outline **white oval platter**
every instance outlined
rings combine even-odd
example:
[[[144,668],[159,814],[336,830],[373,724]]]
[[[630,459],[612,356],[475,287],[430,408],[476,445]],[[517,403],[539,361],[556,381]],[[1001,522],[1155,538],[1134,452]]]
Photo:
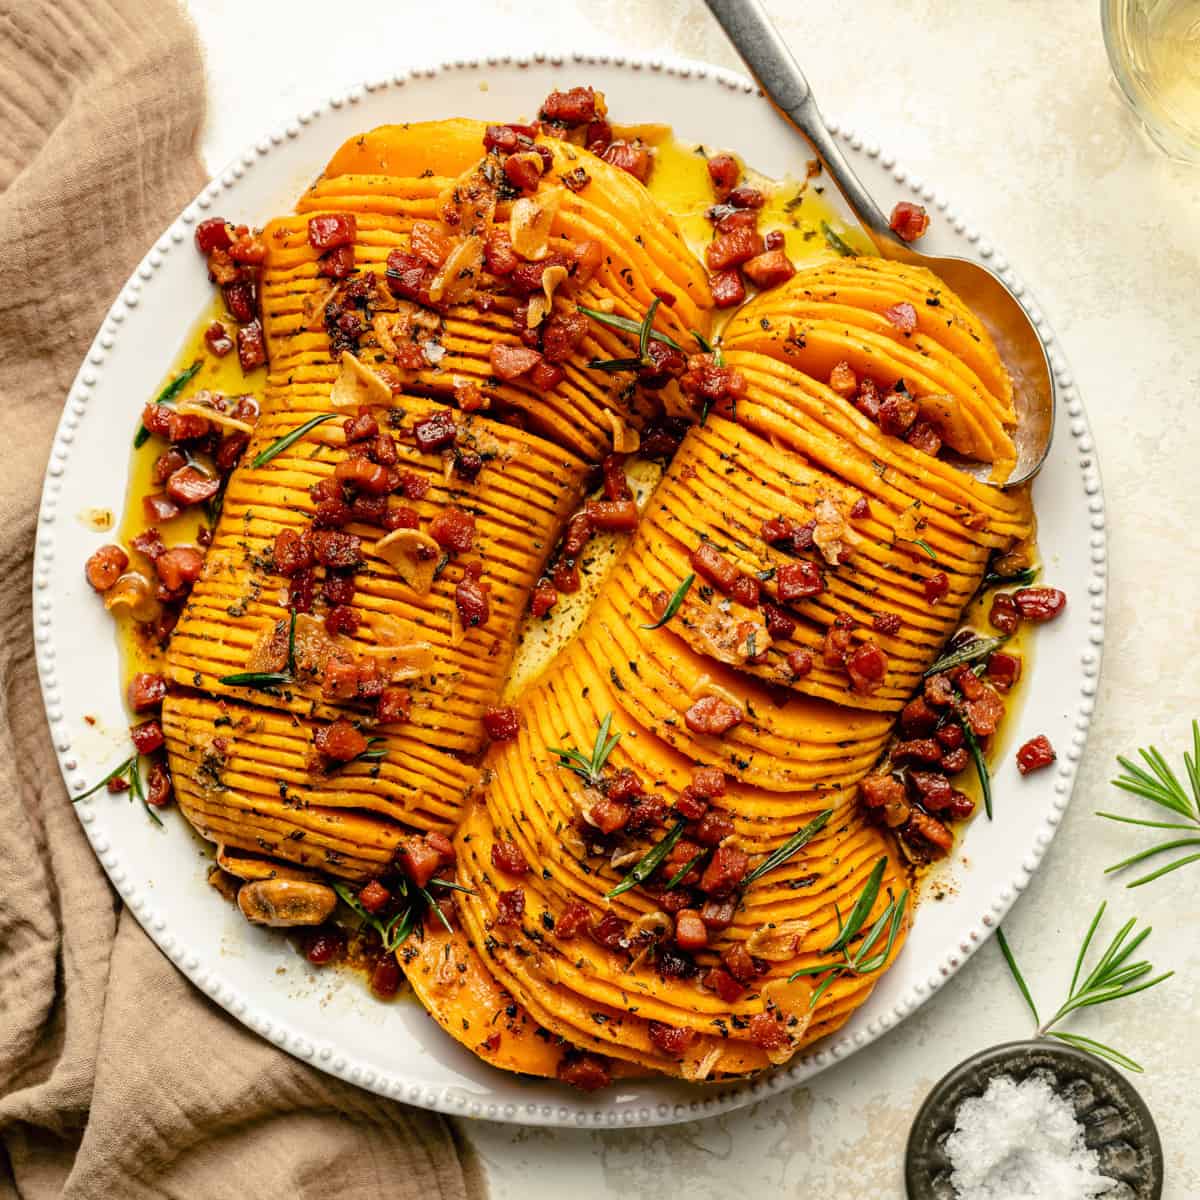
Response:
[[[833,128],[885,211],[899,198],[918,199],[932,211],[929,250],[979,258],[1009,281],[1045,335],[1061,392],[1057,439],[1035,490],[1046,579],[1071,597],[1063,616],[1039,633],[1026,706],[1012,718],[1008,751],[995,770],[996,820],[974,819],[947,868],[954,883],[941,903],[922,905],[903,955],[846,1027],[785,1068],[750,1082],[700,1088],[666,1080],[628,1081],[591,1097],[553,1083],[516,1078],[486,1066],[443,1034],[415,1003],[378,1004],[355,977],[311,968],[283,939],[250,926],[204,882],[208,861],[202,845],[176,812],[158,830],[137,807],[102,791],[76,808],[87,835],[115,887],[152,939],[193,983],[250,1028],[301,1060],[379,1094],[452,1114],[535,1125],[605,1126],[666,1124],[727,1111],[790,1087],[877,1040],[940,989],[989,935],[1032,877],[1065,811],[1094,704],[1103,635],[1105,588],[1104,505],[1092,438],[1066,362],[1030,296],[1001,255],[942,196],[855,132]],[[288,210],[344,139],[380,124],[460,115],[509,121],[531,116],[552,87],[588,83],[606,92],[618,120],[669,122],[682,140],[732,148],[768,175],[797,174],[809,150],[743,77],[684,60],[539,55],[528,58],[459,62],[375,81],[328,100],[264,137],[211,182],[148,250],[107,315],[68,395],[48,465],[37,533],[33,605],[37,659],[54,746],[71,796],[86,790],[128,752],[118,656],[109,618],[84,580],[82,562],[104,539],[79,518],[90,507],[123,507],[130,437],[140,405],[154,390],[211,292],[192,234],[197,221],[216,214],[253,224]],[[1010,749],[1036,732],[1048,735],[1060,754],[1055,768],[1021,780]]]

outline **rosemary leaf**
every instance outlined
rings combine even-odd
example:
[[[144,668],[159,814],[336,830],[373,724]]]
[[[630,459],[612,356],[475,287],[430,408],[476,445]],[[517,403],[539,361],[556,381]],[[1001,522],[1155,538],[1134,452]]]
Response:
[[[957,666],[974,662],[987,657],[1008,642],[1008,635],[994,637],[978,638],[962,647],[943,656],[935,661],[923,674],[928,677]]]
[[[993,805],[990,772],[985,756],[977,738],[966,719],[962,719],[959,723],[963,731],[966,744],[975,767],[980,786],[986,814],[989,821],[993,819]]]
[[[549,752],[558,756],[558,766],[573,772],[581,778],[587,786],[594,787],[601,783],[602,772],[612,751],[623,736],[620,732],[609,736],[612,719],[611,711],[601,721],[590,759],[577,750],[554,747],[546,747]]]
[[[938,561],[938,555],[929,544],[927,541],[921,538],[911,539],[911,544],[918,547],[933,561]]]
[[[1032,1014],[1036,1025],[1041,1025],[1040,1017],[1028,986],[1016,962],[1002,928],[998,927],[996,933],[996,938],[1004,958],[1014,979]]]
[[[448,933],[453,934],[453,929],[441,908],[431,893],[424,887],[419,889],[421,895],[425,900],[427,904],[433,911]]]
[[[454,891],[460,892],[471,895],[477,894],[473,889],[455,881],[443,879],[439,877],[434,877],[429,882],[429,886],[439,886]]]
[[[252,463],[252,467],[259,468],[265,465],[312,430],[323,423],[337,418],[339,414],[335,413],[325,413],[312,418],[275,441],[256,456]]]
[[[857,253],[842,237],[837,234],[827,222],[823,220],[820,224],[821,229],[828,246],[840,255],[847,257],[858,257]]]
[[[219,683],[231,686],[243,686],[264,689],[275,688],[293,683],[293,677],[287,672],[239,672],[218,678]]]
[[[622,894],[648,879],[661,864],[681,837],[686,824],[683,820],[678,820],[670,831],[639,860],[621,882],[604,894],[607,900]]]
[[[983,589],[1012,586],[1027,586],[1035,580],[1040,569],[1035,566],[1030,566],[1009,575],[1004,575],[990,570],[984,575],[981,585]]]
[[[150,804],[143,786],[140,768],[139,756],[135,754],[130,768],[129,779],[132,794],[136,796],[148,816],[158,827],[163,828],[163,822]]]
[[[822,952],[833,953],[843,951],[857,934],[867,918],[878,896],[887,862],[887,856],[882,856],[874,866],[854,907],[834,942]]]
[[[93,787],[82,793],[71,798],[72,803],[76,803],[94,794],[112,780],[126,775],[130,768],[137,761],[137,754],[125,760],[96,783]]]
[[[789,860],[819,832],[825,827],[834,813],[834,809],[826,809],[795,834],[743,878],[741,886],[743,889],[767,873]]]
[[[202,360],[196,360],[190,365],[168,382],[155,398],[154,403],[159,405],[173,402],[180,394],[186,385],[198,372],[202,365]],[[133,443],[135,448],[140,448],[150,437],[149,431],[144,424],[139,424]]]
[[[672,594],[662,615],[658,620],[651,624],[641,624],[641,628],[648,631],[659,629],[672,619],[678,612],[685,598],[695,579],[695,573],[689,573]]]
[[[669,891],[674,889],[701,861],[708,852],[706,849],[699,852],[673,875],[664,887],[664,891]]]
[[[648,342],[652,331],[654,317],[661,303],[661,299],[656,296],[649,306],[639,329],[638,357],[640,362],[645,363],[647,359]]]
[[[1052,1037],[1064,1043],[1086,1051],[1134,1073],[1144,1073],[1144,1068],[1135,1061],[1112,1048],[1092,1039],[1076,1034],[1072,1034],[1061,1031],[1049,1031],[1046,1036]]]
[[[576,309],[580,312],[601,324],[621,331],[640,335],[642,323],[625,317],[577,304]],[[681,352],[683,348],[672,338],[668,335],[655,330],[651,330],[649,337]]]
[[[604,360],[594,359],[589,361],[587,365],[589,369],[610,373],[615,373],[627,371],[637,371],[643,364],[641,359],[634,358]]]

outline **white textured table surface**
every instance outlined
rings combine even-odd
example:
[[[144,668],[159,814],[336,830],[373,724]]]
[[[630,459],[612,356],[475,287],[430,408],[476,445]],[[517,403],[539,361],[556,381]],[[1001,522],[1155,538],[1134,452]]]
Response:
[[[1044,1007],[1066,987],[1073,949],[1101,897],[1116,917],[1137,913],[1155,925],[1150,957],[1180,974],[1161,988],[1078,1022],[1147,1065],[1137,1084],[1156,1115],[1166,1151],[1168,1200],[1200,1197],[1200,1140],[1194,1132],[1200,1049],[1192,1012],[1200,983],[1200,864],[1133,893],[1102,877],[1103,867],[1142,845],[1142,838],[1091,815],[1119,797],[1108,785],[1114,755],[1153,739],[1177,759],[1200,695],[1200,171],[1172,165],[1145,147],[1110,85],[1095,0],[1025,0],[1020,4],[963,5],[953,0],[864,0],[799,4],[767,0],[828,113],[864,131],[948,195],[1000,244],[1039,297],[1068,353],[1096,434],[1106,489],[1111,539],[1108,637],[1096,718],[1072,809],[1037,878],[1005,926]],[[469,1123],[463,1129],[483,1158],[496,1200],[685,1195],[691,1199],[839,1193],[863,1200],[902,1198],[901,1162],[910,1119],[933,1081],[965,1056],[989,1044],[1029,1034],[1029,1019],[991,943],[926,1007],[885,1040],[788,1095],[710,1122],[644,1132],[553,1132]],[[188,0],[210,58],[210,113],[204,152],[214,171],[264,131],[313,101],[371,75],[418,63],[540,49],[672,52],[736,68],[735,56],[698,0],[471,2],[434,6],[409,0],[356,0],[354,30],[330,28],[328,0]]]

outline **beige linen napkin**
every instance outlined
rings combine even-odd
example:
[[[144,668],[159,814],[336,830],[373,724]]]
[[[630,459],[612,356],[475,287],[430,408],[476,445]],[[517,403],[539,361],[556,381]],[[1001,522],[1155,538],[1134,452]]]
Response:
[[[67,389],[106,307],[145,248],[204,181],[195,146],[203,115],[204,77],[196,34],[171,0],[0,0],[0,997],[0,1198],[224,1198],[409,1197],[444,1200],[483,1195],[476,1170],[460,1157],[447,1121],[358,1091],[306,1067],[251,1035],[188,984],[117,902],[81,832],[54,762],[35,677],[29,598],[35,514],[48,449]]]

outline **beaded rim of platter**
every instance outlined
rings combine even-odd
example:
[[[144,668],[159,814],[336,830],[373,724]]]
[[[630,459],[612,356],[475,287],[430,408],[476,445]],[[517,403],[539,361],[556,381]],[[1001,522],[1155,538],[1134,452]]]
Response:
[[[96,808],[89,799],[75,808],[103,869],[149,935],[187,978],[244,1024],[284,1050],[326,1072],[381,1095],[447,1114],[531,1125],[605,1127],[665,1125],[727,1112],[793,1087],[872,1042],[903,1021],[944,985],[989,936],[1030,882],[1066,811],[1095,705],[1104,635],[1107,562],[1105,508],[1093,437],[1068,364],[1040,308],[1001,252],[931,185],[907,172],[890,154],[853,129],[829,119],[828,127],[854,156],[874,160],[916,199],[930,206],[967,246],[967,251],[1001,277],[1021,303],[1044,340],[1062,406],[1059,436],[1072,438],[1090,525],[1086,640],[1077,653],[1080,675],[1070,743],[1059,749],[1049,804],[1009,882],[999,886],[966,935],[884,1012],[859,1027],[855,1021],[784,1066],[752,1079],[700,1086],[667,1081],[690,1098],[649,1104],[642,1099],[620,1102],[591,1097],[586,1105],[564,1084],[558,1103],[492,1102],[456,1085],[436,1088],[415,1084],[348,1056],[332,1041],[318,1043],[263,1010],[255,997],[228,985],[218,954],[203,955],[175,935],[113,840],[95,826]],[[370,80],[303,112],[251,146],[208,183],[151,247],[111,305],[70,389],[50,453],[37,526],[33,588],[33,618],[37,665],[53,743],[69,794],[77,797],[101,776],[104,765],[88,761],[74,743],[54,641],[57,573],[79,567],[56,559],[56,523],[63,520],[58,501],[80,423],[118,337],[150,295],[157,271],[182,246],[191,252],[194,226],[275,148],[295,140],[327,114],[361,103],[367,95],[414,86],[440,75],[509,68],[598,66],[673,76],[705,86],[762,97],[757,86],[741,74],[684,58],[545,53],[454,60]],[[500,1092],[503,1074],[491,1067]]]

